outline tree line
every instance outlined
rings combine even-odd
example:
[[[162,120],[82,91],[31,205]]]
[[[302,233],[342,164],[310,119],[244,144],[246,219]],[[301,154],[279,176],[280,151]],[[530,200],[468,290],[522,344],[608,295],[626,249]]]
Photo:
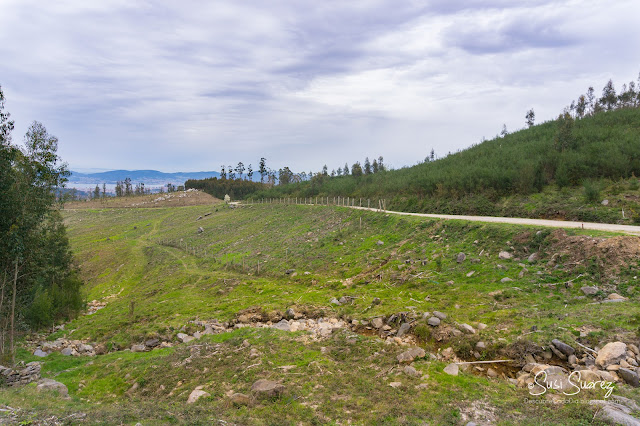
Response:
[[[0,86],[0,200],[0,352],[3,358],[14,358],[16,333],[53,325],[56,321],[70,319],[79,312],[83,304],[80,292],[81,282],[73,265],[71,251],[56,199],[56,190],[62,187],[69,173],[66,166],[57,154],[58,139],[49,133],[41,123],[34,120],[24,137],[24,147],[17,146],[12,140],[14,124],[5,108],[5,98]]]

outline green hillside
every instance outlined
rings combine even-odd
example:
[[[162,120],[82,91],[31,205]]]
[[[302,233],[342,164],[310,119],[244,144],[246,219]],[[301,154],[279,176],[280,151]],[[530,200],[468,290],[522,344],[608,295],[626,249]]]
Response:
[[[634,176],[640,176],[640,108],[623,108],[574,119],[569,115],[478,144],[470,148],[433,161],[425,162],[411,167],[356,176],[331,177],[317,174],[310,181],[278,186],[252,194],[252,198],[337,196],[370,199],[386,199],[389,209],[417,212],[459,214],[504,215],[530,217],[559,217],[572,220],[629,223],[640,220],[638,181]],[[601,206],[601,201],[610,198],[608,206]]]
[[[22,422],[45,417],[73,419],[81,413],[90,421],[131,424],[210,424],[223,422],[241,424],[331,424],[351,422],[359,424],[464,424],[471,420],[539,425],[545,415],[551,424],[584,424],[592,421],[595,412],[583,404],[527,404],[528,391],[509,383],[530,355],[541,354],[553,339],[593,346],[612,339],[635,339],[640,316],[635,278],[640,271],[633,251],[618,250],[620,256],[611,256],[598,244],[636,247],[639,239],[573,231],[566,232],[537,228],[422,219],[324,206],[260,205],[232,208],[220,205],[146,209],[65,210],[64,214],[72,246],[86,285],[86,299],[103,308],[73,321],[45,339],[74,338],[106,348],[107,355],[68,357],[54,353],[43,359],[30,355],[43,336],[30,336],[19,355],[21,361],[43,361],[43,375],[66,384],[72,399],[36,398],[35,384],[16,389],[0,389],[1,404],[21,409],[14,417]],[[277,322],[289,308],[309,319],[333,319],[347,325],[318,340],[304,331],[288,332],[268,327],[232,327],[249,317]],[[463,360],[513,359],[515,364],[497,368],[503,379],[487,378],[486,369],[469,369],[456,377],[445,374],[446,350]],[[282,397],[236,404],[229,399],[233,392],[251,395],[251,385],[258,379],[274,379],[286,386]],[[405,320],[411,324],[405,339],[381,338],[371,325],[374,318],[386,318],[394,331]],[[395,357],[415,344],[432,353],[411,364],[420,373],[411,377]],[[231,326],[232,330],[180,344],[178,333],[195,333],[211,322]],[[169,346],[142,353],[128,350],[153,338]],[[427,325],[424,313],[438,311],[448,314],[437,329]],[[190,393],[200,385],[210,395],[193,404],[185,404]],[[598,303],[614,292],[630,299],[621,311],[619,303]],[[640,399],[639,391],[620,384],[615,393]],[[479,330],[474,334],[450,334],[463,322]],[[581,286],[598,286],[599,293],[585,298]],[[584,391],[579,398],[602,398],[596,391]],[[510,252],[512,259],[499,259],[499,251]],[[532,253],[538,253],[538,261],[527,261]],[[340,305],[331,301],[345,297]]]

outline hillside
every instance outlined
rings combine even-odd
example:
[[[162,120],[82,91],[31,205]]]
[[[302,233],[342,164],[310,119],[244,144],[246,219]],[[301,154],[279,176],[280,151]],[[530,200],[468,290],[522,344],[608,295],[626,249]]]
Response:
[[[640,315],[637,284],[640,239],[589,232],[423,219],[323,206],[257,205],[232,208],[220,203],[188,207],[66,210],[64,216],[86,288],[90,311],[49,336],[31,336],[20,355],[22,361],[43,361],[43,375],[66,384],[72,399],[37,399],[35,386],[0,391],[0,398],[17,421],[42,418],[99,420],[106,423],[263,424],[385,423],[398,424],[465,424],[469,421],[538,424],[543,417],[551,424],[582,424],[594,421],[595,408],[584,404],[530,404],[521,369],[532,361],[572,368],[552,351],[551,339],[559,339],[575,348],[580,360],[589,356],[578,344],[597,349],[611,341],[636,342]],[[465,366],[455,376],[443,372],[450,362],[511,359],[513,363]],[[258,379],[274,380],[283,386],[266,398],[253,388]],[[614,394],[640,400],[639,390],[617,382]],[[423,348],[410,365],[397,361],[411,347]],[[583,390],[576,399],[603,399],[602,390]],[[185,403],[196,389],[207,393],[196,404]],[[80,356],[64,356],[58,351],[71,345]],[[30,355],[37,347],[52,353],[43,359]],[[619,303],[607,303],[613,293],[625,299]],[[551,393],[535,399],[552,401]],[[585,296],[585,288],[596,288]]]
[[[123,181],[128,177],[135,183],[142,182],[148,185],[165,185],[169,183],[176,185],[183,185],[186,180],[193,179],[203,179],[211,177],[219,176],[218,172],[211,171],[193,172],[183,172],[167,173],[154,170],[115,170],[106,172],[90,173],[83,173],[72,171],[69,180],[69,186],[86,185],[100,185],[105,184],[114,185],[119,181]]]
[[[415,212],[513,216],[621,223],[629,223],[640,220],[638,181],[635,177],[640,175],[640,108],[625,108],[596,114],[577,120],[560,119],[547,122],[481,143],[443,158],[396,170],[385,171],[367,175],[334,177],[317,175],[310,181],[295,184],[281,185],[253,194],[251,198],[338,196],[371,199],[386,199],[388,209]],[[607,198],[607,206],[600,204]]]

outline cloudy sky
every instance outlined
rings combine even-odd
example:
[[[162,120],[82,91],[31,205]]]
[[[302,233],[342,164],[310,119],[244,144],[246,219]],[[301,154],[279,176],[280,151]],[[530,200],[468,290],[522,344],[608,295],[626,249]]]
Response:
[[[433,147],[440,156],[497,135],[504,122],[510,131],[523,127],[526,110],[534,108],[538,121],[551,119],[592,84],[598,94],[610,77],[618,88],[639,76],[640,66],[640,2],[636,0],[596,1],[526,0],[449,0],[417,1],[387,0],[256,1],[0,0],[0,83],[7,99],[6,106],[17,124],[13,140],[20,141],[32,120],[41,121],[60,141],[60,153],[73,169],[155,169],[165,171],[219,170],[221,164],[256,163],[262,155],[274,170],[286,165],[297,171],[319,170],[325,162],[330,168],[383,155],[386,163],[398,168],[421,161]]]

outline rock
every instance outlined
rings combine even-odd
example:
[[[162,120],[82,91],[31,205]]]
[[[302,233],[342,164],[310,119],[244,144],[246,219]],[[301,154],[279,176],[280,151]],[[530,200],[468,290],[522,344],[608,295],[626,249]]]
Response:
[[[384,326],[384,322],[382,318],[379,317],[372,319],[371,323],[374,328],[379,329]]]
[[[198,227],[197,233],[200,234],[204,232],[204,229],[202,227]]]
[[[281,320],[281,321],[271,326],[274,328],[284,331],[291,331],[291,327],[288,321],[284,319]]]
[[[459,368],[458,364],[453,363],[446,366],[443,371],[447,374],[449,375],[456,376],[459,374]]]
[[[491,378],[495,378],[499,376],[498,375],[497,371],[492,368],[488,368],[487,372],[487,376]]]
[[[38,383],[36,390],[40,392],[41,391],[52,391],[57,392],[60,396],[64,398],[68,398],[68,388],[64,384],[54,380],[50,379],[41,379]]]
[[[591,370],[578,370],[578,374],[575,375],[578,381],[581,382],[595,382],[600,380],[600,376],[595,372]]]
[[[44,357],[48,356],[48,353],[43,351],[40,349],[36,349],[33,354],[35,356],[40,357]]]
[[[190,394],[187,401],[188,404],[192,404],[202,397],[207,397],[211,395],[207,392],[200,389],[194,389]]]
[[[295,269],[287,269],[285,272],[286,275],[290,275],[295,272]]]
[[[568,356],[572,355],[575,353],[575,349],[569,345],[557,339],[553,339],[551,343],[561,352],[565,355]]]
[[[381,303],[381,299],[377,297],[375,297],[372,301],[371,305],[379,305]]]
[[[187,343],[193,340],[195,338],[184,333],[178,333],[177,336],[178,339],[184,343]]]
[[[146,350],[146,346],[141,344],[136,344],[138,345],[132,345],[131,347],[131,351],[134,352],[143,352]]]
[[[498,257],[503,260],[510,259],[513,257],[512,254],[506,251],[500,251]]]
[[[594,286],[584,286],[580,289],[585,295],[590,296],[594,295],[598,292],[598,288]]]
[[[628,384],[634,387],[639,387],[640,385],[640,379],[637,373],[626,368],[620,368],[618,371],[618,375],[621,376],[624,381]]]
[[[470,277],[474,275],[475,273],[475,271],[471,271],[467,273],[466,276],[467,277],[469,278]]]
[[[421,373],[419,372],[412,366],[411,366],[408,365],[403,368],[403,372],[408,375],[412,377],[417,377],[421,376]]]
[[[293,308],[288,308],[285,314],[286,317],[290,319],[293,319],[296,315],[296,313]]]
[[[340,304],[342,305],[349,304],[350,300],[347,297],[343,296],[339,299]]]
[[[393,388],[398,388],[402,387],[402,383],[400,382],[392,382],[388,384],[390,385],[388,386],[391,386]]]
[[[518,276],[519,278],[523,278],[525,274],[529,272],[530,271],[526,268],[524,268],[519,272]]]
[[[478,330],[482,331],[483,330],[487,328],[487,325],[483,323],[478,323],[478,327],[477,325]]]
[[[241,405],[248,405],[250,404],[250,400],[249,396],[246,395],[241,393],[233,393],[229,398],[229,399],[232,404],[240,406]]]
[[[71,356],[73,352],[72,348],[68,347],[66,347],[60,351],[61,354],[65,356]]]
[[[443,320],[447,318],[447,315],[444,313],[438,311],[434,311],[433,314],[436,317],[441,320]]]
[[[402,363],[406,363],[408,364],[412,362],[417,358],[421,358],[425,357],[426,353],[423,348],[414,347],[398,355],[397,358],[398,362]]]
[[[600,407],[595,416],[595,419],[606,421],[608,423],[630,426],[640,426],[640,420],[630,415],[631,409],[620,404],[604,400],[593,400],[588,403]]]
[[[476,343],[475,348],[478,350],[482,350],[486,349],[486,345],[485,342],[481,341],[480,341]]]
[[[459,254],[458,252],[456,259],[457,263],[460,263],[464,262],[466,258],[466,254],[462,252],[460,252]]]
[[[94,347],[88,344],[81,344],[79,348],[79,352],[84,353],[89,353],[94,351]]]
[[[97,356],[98,355],[102,355],[107,353],[107,348],[105,344],[97,344],[96,346],[95,344],[94,350]]]
[[[609,300],[626,300],[628,299],[616,293],[612,293],[606,298]]]
[[[336,298],[332,298],[330,301],[330,303],[335,305],[340,306],[341,304]]]
[[[622,359],[626,358],[626,344],[621,342],[611,342],[606,345],[598,351],[598,355],[596,359],[596,364],[601,367],[604,368],[608,367],[609,365],[616,364]]]
[[[278,383],[274,381],[264,379],[260,379],[255,382],[251,387],[251,391],[255,393],[260,397],[272,398],[280,396],[284,392],[285,388],[283,385]]]
[[[407,333],[410,330],[411,326],[409,323],[403,323],[400,327],[396,335],[397,337],[401,337]]]
[[[571,355],[569,356],[568,357],[568,363],[573,366],[577,365],[577,357],[575,355]]]
[[[251,350],[249,352],[249,357],[251,358],[255,358],[260,356],[260,352],[255,348],[251,348]]]
[[[441,321],[440,319],[434,316],[434,317],[429,318],[427,322],[428,324],[429,325],[435,327],[439,325],[440,325]]]
[[[536,252],[530,255],[527,260],[529,264],[530,263],[535,263],[537,262],[539,258],[539,254]]]
[[[159,345],[160,343],[159,339],[153,338],[155,339],[149,339],[143,344],[148,347],[153,348]]]
[[[500,280],[501,284],[502,283],[512,282],[514,280],[508,277],[505,277]]]
[[[605,199],[600,203],[604,206],[608,206],[609,202],[609,200],[607,199]]]
[[[385,245],[384,244],[384,242],[380,240],[379,240],[375,243],[379,246]]]
[[[465,323],[464,323],[459,326],[462,331],[469,334],[475,334],[476,332],[476,330],[471,326]]]

